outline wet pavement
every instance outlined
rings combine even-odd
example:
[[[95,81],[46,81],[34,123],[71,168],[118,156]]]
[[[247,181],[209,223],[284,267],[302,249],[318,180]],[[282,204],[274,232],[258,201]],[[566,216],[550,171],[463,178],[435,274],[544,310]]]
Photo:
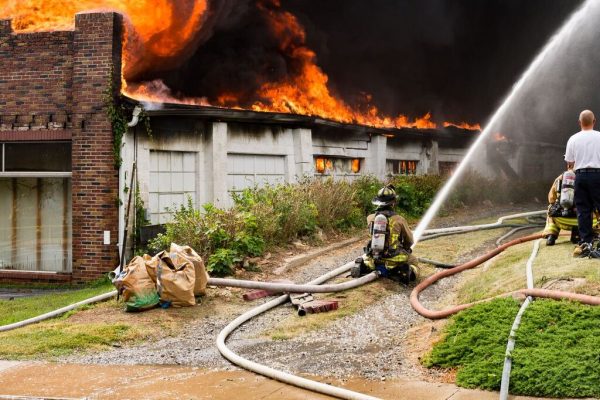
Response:
[[[287,399],[292,400],[318,400],[331,398],[297,388],[241,370],[227,371],[217,371],[194,367],[156,366],[132,366],[61,364],[28,362],[0,362],[0,399],[30,398],[91,399],[169,399],[228,400],[232,399],[261,400]],[[463,389],[451,384],[425,382],[416,380],[390,379],[383,380],[349,379],[339,380],[320,377],[309,377],[325,382],[384,399],[441,400],[485,400],[498,398],[498,393]],[[516,400],[534,400],[528,397],[510,397]]]

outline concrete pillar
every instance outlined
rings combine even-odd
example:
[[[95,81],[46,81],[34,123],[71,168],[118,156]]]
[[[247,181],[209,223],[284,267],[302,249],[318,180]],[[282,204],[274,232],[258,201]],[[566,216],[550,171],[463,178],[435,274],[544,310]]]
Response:
[[[212,202],[219,207],[226,207],[229,203],[229,194],[227,188],[227,173],[228,169],[227,160],[227,147],[228,125],[224,122],[214,122],[212,125],[212,130],[207,147],[207,153],[206,155],[208,188],[212,191]]]
[[[430,144],[430,159],[428,171],[427,173],[430,175],[438,175],[439,173],[439,165],[438,161],[439,157],[439,146],[437,141],[436,140],[432,140]]]
[[[368,155],[365,161],[364,169],[363,170],[364,174],[370,174],[375,176],[381,180],[385,180],[386,176],[387,142],[387,138],[385,136],[373,135],[368,146]]]
[[[307,176],[312,176],[314,173],[314,168],[312,138],[312,130],[305,128],[293,129],[294,154],[295,166],[295,175],[297,179]]]

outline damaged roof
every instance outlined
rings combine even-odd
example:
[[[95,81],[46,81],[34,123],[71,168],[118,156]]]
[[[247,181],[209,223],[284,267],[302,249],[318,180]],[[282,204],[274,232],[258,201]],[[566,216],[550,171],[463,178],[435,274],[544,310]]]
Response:
[[[342,130],[375,135],[383,135],[393,138],[413,138],[417,139],[429,138],[438,140],[463,141],[471,141],[481,132],[458,128],[453,126],[433,129],[401,128],[381,128],[356,124],[340,122],[320,117],[286,113],[268,112],[205,106],[170,103],[145,103],[129,98],[125,99],[132,104],[145,106],[147,116],[154,117],[175,117],[179,116],[194,117],[214,121],[246,123],[253,123],[312,128],[331,128],[337,130]],[[156,107],[148,107],[149,104]]]

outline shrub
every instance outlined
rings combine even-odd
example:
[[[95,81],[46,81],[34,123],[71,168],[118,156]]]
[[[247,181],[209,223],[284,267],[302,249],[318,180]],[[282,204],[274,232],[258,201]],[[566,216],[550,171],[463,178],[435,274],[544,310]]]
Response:
[[[317,179],[305,181],[300,185],[306,187],[310,201],[314,204],[317,210],[317,226],[326,231],[346,230],[352,227],[361,226],[364,214],[358,203],[355,188],[349,183],[345,181],[335,181],[331,178],[326,179]]]
[[[260,235],[268,245],[275,245],[282,244],[301,236],[309,236],[315,233],[317,229],[318,210],[309,197],[309,193],[305,185],[297,185],[283,184],[285,185],[268,186],[261,188],[249,188],[238,194],[233,195],[234,205],[233,209],[243,211],[252,214],[260,224],[257,228]]]
[[[354,180],[352,184],[355,191],[355,200],[359,209],[361,210],[362,214],[366,216],[373,212],[375,208],[372,203],[372,199],[376,196],[378,191],[384,184],[375,177],[371,175],[367,175],[365,176],[361,176]]]
[[[408,176],[397,176],[392,178],[391,182],[396,188],[398,196],[398,202],[397,207],[398,211],[408,216],[415,217],[420,217],[430,206],[436,194],[442,186],[444,182],[444,178],[436,175],[429,175],[417,176],[412,175]]]
[[[207,261],[207,270],[217,275],[223,275],[231,273],[231,266],[241,261],[247,256],[259,256],[264,252],[265,243],[259,232],[259,227],[256,216],[248,212],[231,209],[227,210],[220,209],[211,204],[204,205],[203,210],[195,209],[189,197],[187,206],[182,206],[173,213],[173,221],[166,225],[166,232],[157,236],[150,244],[150,248],[156,251],[168,248],[171,243],[185,244],[195,249]]]

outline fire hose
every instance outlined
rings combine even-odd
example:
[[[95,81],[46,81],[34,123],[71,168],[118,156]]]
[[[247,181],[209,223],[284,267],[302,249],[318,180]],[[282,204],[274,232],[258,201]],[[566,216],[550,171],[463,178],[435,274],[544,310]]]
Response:
[[[527,296],[520,308],[514,321],[510,332],[506,350],[501,383],[500,396],[500,400],[507,400],[509,392],[510,375],[512,367],[512,352],[515,346],[515,342],[516,332],[519,328],[522,316],[533,300],[532,296]],[[533,263],[539,251],[540,244],[541,240],[537,240],[534,244],[531,255],[526,264],[526,273],[527,289],[534,289],[533,268]]]
[[[413,308],[416,312],[428,319],[441,319],[446,318],[458,312],[471,307],[476,304],[489,301],[499,297],[506,297],[512,295],[530,296],[560,300],[566,299],[589,305],[600,305],[600,297],[592,296],[560,291],[541,289],[523,289],[503,294],[475,302],[460,305],[439,311],[430,310],[421,304],[419,298],[420,293],[433,284],[442,279],[476,267],[491,259],[511,247],[516,245],[534,240],[543,238],[543,234],[534,234],[510,241],[481,256],[454,268],[444,270],[430,276],[415,286],[410,296],[410,301]]]
[[[377,398],[356,392],[311,380],[287,373],[252,361],[240,356],[229,349],[226,344],[227,338],[240,326],[251,319],[269,310],[287,302],[289,299],[289,294],[285,294],[264,304],[248,311],[229,323],[219,334],[217,338],[217,347],[220,353],[227,359],[233,363],[245,369],[276,380],[292,385],[316,392],[343,399],[364,400],[376,400]],[[350,262],[308,283],[308,285],[318,285],[325,282],[330,279],[346,272],[354,265],[354,262]],[[375,276],[373,280],[377,278],[378,274],[372,273],[366,276]]]

